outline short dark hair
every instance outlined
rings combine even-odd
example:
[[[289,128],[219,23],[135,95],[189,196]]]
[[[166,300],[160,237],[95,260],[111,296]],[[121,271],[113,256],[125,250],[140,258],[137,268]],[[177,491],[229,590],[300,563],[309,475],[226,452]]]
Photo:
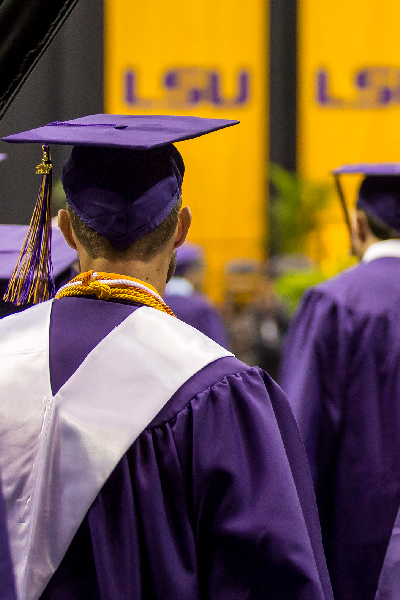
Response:
[[[391,239],[400,239],[400,232],[392,228],[376,217],[371,215],[367,212],[365,210],[361,209],[365,213],[367,220],[368,225],[370,230],[373,235],[381,241]]]
[[[180,197],[171,212],[158,227],[130,245],[126,249],[122,250],[117,249],[110,241],[92,229],[82,221],[68,204],[66,208],[70,216],[73,230],[78,240],[93,259],[98,258],[105,258],[110,261],[130,258],[144,261],[148,261],[158,254],[172,236],[177,226],[179,213],[182,205],[182,200]]]

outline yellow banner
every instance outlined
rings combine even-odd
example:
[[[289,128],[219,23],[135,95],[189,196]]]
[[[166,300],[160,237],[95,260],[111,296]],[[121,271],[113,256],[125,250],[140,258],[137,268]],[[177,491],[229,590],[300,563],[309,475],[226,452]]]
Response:
[[[313,179],[326,179],[331,169],[344,163],[361,162],[400,161],[400,57],[398,49],[398,24],[400,20],[400,3],[394,0],[382,3],[375,0],[303,0],[298,3],[299,35],[299,84],[298,161],[300,173]],[[323,243],[317,259],[331,260],[345,252],[348,245],[348,238],[336,197],[335,202],[323,218]],[[349,176],[346,183],[347,195],[354,205],[356,182]]]
[[[207,291],[217,300],[221,299],[223,291],[223,269],[227,260],[238,257],[263,258],[266,211],[265,203],[267,151],[266,26],[265,1],[249,0],[244,3],[240,0],[169,0],[150,0],[135,2],[128,0],[105,0],[105,99],[107,112],[126,114],[177,114],[241,120],[241,125],[197,139],[177,144],[184,158],[186,170],[183,188],[183,202],[192,208],[193,224],[189,235],[190,240],[205,246],[208,263]]]

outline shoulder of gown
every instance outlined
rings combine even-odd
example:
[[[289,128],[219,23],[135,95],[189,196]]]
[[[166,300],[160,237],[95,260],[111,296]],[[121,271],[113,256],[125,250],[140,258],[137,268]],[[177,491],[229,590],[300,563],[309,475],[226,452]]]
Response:
[[[400,310],[398,306],[398,299],[400,295],[400,258],[394,257],[383,257],[366,263],[362,262],[356,266],[348,268],[337,275],[323,282],[305,294],[318,294],[353,312],[370,315],[379,314]]]
[[[323,551],[314,495],[305,454],[297,427],[284,394],[268,375],[256,367],[251,368],[235,359],[221,359],[182,387],[171,400],[169,408],[160,414],[138,438],[101,491],[91,510],[91,528],[97,531],[106,499],[111,497],[116,485],[129,475],[123,486],[133,501],[125,500],[122,505],[131,507],[139,538],[146,539],[146,558],[138,547],[143,543],[138,539],[136,552],[142,555],[150,572],[158,574],[149,585],[159,588],[166,579],[175,598],[247,598],[250,593],[254,599],[269,597],[305,599],[332,599]],[[116,522],[130,517],[114,504]],[[110,552],[103,559],[110,568]]]
[[[195,292],[189,296],[167,295],[163,298],[179,319],[196,328],[225,348],[230,350],[230,344],[224,323],[221,314],[217,308],[208,297],[203,294]]]

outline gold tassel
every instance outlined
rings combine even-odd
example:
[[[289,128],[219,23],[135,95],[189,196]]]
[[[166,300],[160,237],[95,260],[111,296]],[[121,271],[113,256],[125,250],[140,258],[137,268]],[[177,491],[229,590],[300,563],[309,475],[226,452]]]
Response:
[[[47,145],[43,145],[43,161],[36,168],[36,173],[42,175],[41,187],[26,237],[15,268],[3,300],[19,305],[32,302],[36,304],[54,297],[54,283],[51,259],[51,246],[52,190],[52,167],[50,150]]]

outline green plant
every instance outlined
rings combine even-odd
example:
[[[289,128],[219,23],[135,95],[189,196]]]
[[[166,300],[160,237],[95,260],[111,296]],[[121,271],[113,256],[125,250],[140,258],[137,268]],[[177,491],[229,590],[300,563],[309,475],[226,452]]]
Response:
[[[290,313],[294,313],[304,292],[310,287],[317,285],[325,280],[338,274],[344,270],[356,266],[357,262],[355,258],[349,255],[344,255],[332,264],[330,270],[324,270],[318,267],[314,268],[287,271],[275,279],[275,291],[277,295],[287,307]]]
[[[275,164],[270,164],[270,179],[275,189],[275,193],[271,196],[270,209],[270,247],[274,253],[291,253],[303,251],[305,242],[308,235],[319,227],[319,212],[327,206],[332,188],[331,184],[311,181],[288,171]]]
[[[280,276],[275,282],[275,290],[277,295],[287,307],[291,315],[294,313],[304,292],[310,287],[319,284],[327,278],[319,268],[314,270],[288,272]]]

